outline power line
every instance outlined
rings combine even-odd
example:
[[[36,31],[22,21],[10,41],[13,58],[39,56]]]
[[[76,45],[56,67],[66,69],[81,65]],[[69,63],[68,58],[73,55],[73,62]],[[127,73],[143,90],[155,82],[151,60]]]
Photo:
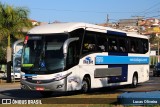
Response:
[[[154,8],[160,4],[160,2],[157,3],[146,9],[141,12],[138,13],[143,14],[145,15],[149,13],[149,12],[153,12],[151,11],[147,12],[147,11],[152,9],[153,8]]]
[[[160,4],[160,2],[157,3],[147,9],[141,12],[145,12],[155,7]]]
[[[88,13],[106,13],[104,14],[109,13],[122,13],[126,14],[131,13],[140,13],[138,12],[126,12],[128,11],[124,12],[125,11],[121,12],[117,12],[119,11],[115,12],[117,11],[113,12],[111,12],[107,11],[109,12],[105,11],[95,11],[81,10],[67,10],[69,9],[63,10],[57,9],[49,8],[51,9],[47,8],[49,9],[45,8],[30,8],[36,10],[41,10],[39,11],[44,10],[54,11],[58,11],[71,12],[75,12]]]
[[[128,13],[137,14],[138,13],[142,15],[135,15],[138,16],[143,16],[143,18],[146,18],[144,15],[156,13],[155,11],[148,11],[154,8],[159,5],[160,5],[160,2],[157,3],[146,9],[141,12],[139,12],[131,11],[133,12],[129,11],[128,12],[126,11],[121,12],[123,11],[119,12],[121,11],[97,11],[83,10],[76,10],[66,9],[62,9],[48,8],[32,8],[30,9],[42,11],[44,10],[45,12],[45,10],[52,11],[64,12],[68,12],[83,13],[91,13],[106,14],[130,14]],[[156,16],[154,17],[160,17],[158,16],[160,15]],[[111,19],[109,20],[113,20],[115,19]]]
[[[154,18],[152,17],[156,18],[154,17],[160,17],[160,15],[156,15],[156,16],[144,17],[147,18]]]
[[[157,13],[159,13],[159,11],[157,11],[153,10],[155,11],[146,12],[145,15]]]

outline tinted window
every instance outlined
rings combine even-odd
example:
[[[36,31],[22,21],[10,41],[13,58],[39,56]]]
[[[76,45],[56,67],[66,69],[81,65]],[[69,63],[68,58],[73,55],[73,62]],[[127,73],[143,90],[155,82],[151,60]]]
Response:
[[[108,39],[108,43],[109,47],[108,50],[112,52],[117,52],[118,50],[118,43],[116,38],[110,38]]]
[[[96,45],[95,36],[97,36],[93,33],[89,32],[88,31],[84,37],[83,45],[82,54],[86,54],[89,53],[97,51],[96,50]]]
[[[134,38],[130,38],[130,52],[132,53],[136,53],[137,51],[137,42]]]
[[[101,52],[105,52],[108,51],[108,40],[106,35],[104,34],[99,34],[96,36],[97,44],[97,51]]]
[[[148,46],[149,48],[148,44],[148,40],[143,40],[143,53],[147,53],[148,51]]]
[[[128,52],[128,48],[127,39],[125,38],[120,38],[118,39],[119,41],[119,52]]]
[[[83,53],[97,52],[95,51],[100,52],[118,52],[125,53],[129,53],[146,54],[144,53],[148,52],[148,41],[147,39],[132,37],[127,36],[113,35],[102,33],[86,32],[88,33],[84,36],[83,49],[82,53],[85,54]],[[88,47],[92,46],[91,47],[91,48]],[[96,40],[95,38],[96,36]]]
[[[144,39],[138,38],[129,37],[130,45],[129,44],[129,49],[130,51],[128,52],[135,53],[141,53],[146,54],[144,53],[148,52],[148,40]]]

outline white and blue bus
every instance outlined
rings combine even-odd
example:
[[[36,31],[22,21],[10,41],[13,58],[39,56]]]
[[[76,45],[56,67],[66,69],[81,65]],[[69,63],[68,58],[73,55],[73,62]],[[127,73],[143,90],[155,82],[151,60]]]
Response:
[[[28,90],[36,90],[40,92],[44,95],[49,95],[53,92],[60,91],[67,91],[82,90],[83,92],[87,92],[92,88],[109,87],[107,86],[125,85],[130,84],[134,87],[136,87],[138,83],[141,83],[149,80],[149,48],[148,37],[134,33],[130,33],[106,27],[91,24],[83,23],[56,23],[54,24],[49,24],[41,26],[38,26],[30,30],[25,38],[24,43],[22,55],[21,74],[21,88]]]

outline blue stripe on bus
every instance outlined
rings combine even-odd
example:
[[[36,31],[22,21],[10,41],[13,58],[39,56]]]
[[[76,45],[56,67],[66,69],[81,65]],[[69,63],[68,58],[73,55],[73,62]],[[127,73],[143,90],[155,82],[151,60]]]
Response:
[[[122,73],[121,76],[117,76],[109,77],[108,83],[124,82],[126,82],[128,77],[127,78],[128,72],[128,64],[121,64],[116,63],[112,64],[108,64],[108,68],[119,67],[123,68],[122,69]],[[107,30],[107,34],[111,35],[112,37],[112,35],[123,36],[127,36],[127,34],[123,32],[111,31]],[[128,53],[113,52],[108,52],[108,56],[128,56]],[[116,62],[120,62],[115,58],[113,59],[118,61]]]
[[[126,33],[120,32],[118,32],[107,30],[107,34],[112,35],[125,36],[127,36]]]
[[[137,57],[129,56],[96,56],[96,62],[94,62],[98,65],[99,64],[149,64],[149,57],[139,57],[135,56]]]

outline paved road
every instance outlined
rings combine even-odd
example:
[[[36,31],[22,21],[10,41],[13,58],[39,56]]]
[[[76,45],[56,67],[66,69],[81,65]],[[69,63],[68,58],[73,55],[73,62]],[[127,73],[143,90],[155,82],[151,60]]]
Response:
[[[38,92],[30,91],[25,91],[20,89],[20,85],[18,81],[18,83],[9,83],[11,84],[4,83],[6,84],[2,83],[0,85],[0,98],[11,98],[28,99],[41,99],[48,103],[50,103],[55,97],[62,98],[105,98],[103,97],[108,98],[106,97],[112,98],[116,98],[120,93],[127,92],[144,92],[151,91],[160,90],[160,83],[159,79],[160,77],[156,77],[150,76],[150,80],[144,83],[140,84],[139,84],[137,88],[129,88],[129,86],[124,86],[112,87],[99,89],[95,89],[91,91],[91,92],[87,94],[83,94],[75,92],[65,93],[55,93],[51,96],[53,97],[46,98],[42,98],[42,97]]]

